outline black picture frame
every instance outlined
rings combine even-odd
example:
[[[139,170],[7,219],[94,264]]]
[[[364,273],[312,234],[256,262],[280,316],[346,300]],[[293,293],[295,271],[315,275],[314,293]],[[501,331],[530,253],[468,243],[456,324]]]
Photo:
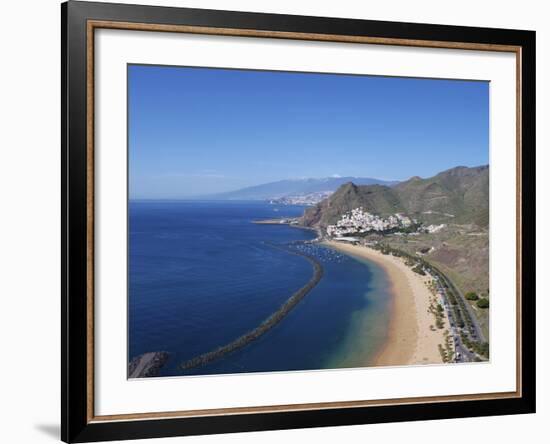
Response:
[[[299,428],[514,414],[535,413],[535,82],[535,31],[528,31],[375,21],[222,11],[70,1],[61,5],[62,139],[61,181],[62,197],[62,296],[62,331],[61,437],[64,442],[83,442]],[[520,311],[520,371],[521,392],[519,396],[509,398],[407,403],[369,406],[340,407],[291,411],[247,412],[225,415],[97,421],[90,415],[89,376],[92,371],[88,357],[90,336],[94,333],[87,297],[90,283],[89,260],[89,192],[87,147],[89,143],[87,96],[87,79],[90,74],[87,58],[88,24],[89,20],[250,30],[273,32],[376,38],[491,45],[510,45],[520,48],[521,64],[519,73],[521,77],[520,195],[521,219],[520,246],[521,281],[517,290],[522,294]]]

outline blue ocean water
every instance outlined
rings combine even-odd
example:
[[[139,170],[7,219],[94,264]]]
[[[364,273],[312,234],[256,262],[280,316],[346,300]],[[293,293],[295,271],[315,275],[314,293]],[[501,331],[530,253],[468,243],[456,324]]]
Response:
[[[374,264],[357,260],[316,244],[300,243],[315,238],[315,232],[284,225],[253,224],[254,220],[302,215],[304,208],[300,206],[276,206],[260,202],[136,201],[129,203],[129,290],[128,299],[129,359],[142,353],[154,351],[168,351],[171,357],[159,375],[168,376],[321,369],[365,366],[385,338],[387,328],[389,293],[385,273]],[[177,367],[187,360],[226,344],[256,327],[312,277],[312,266],[305,258],[274,247],[274,245],[303,249],[320,260],[325,274],[319,283],[279,324],[255,341],[243,348],[201,367],[183,371]]]

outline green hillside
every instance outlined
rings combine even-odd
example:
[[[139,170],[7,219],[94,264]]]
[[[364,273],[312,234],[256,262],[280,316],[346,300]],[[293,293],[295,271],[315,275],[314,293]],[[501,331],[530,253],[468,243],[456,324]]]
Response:
[[[415,177],[391,187],[380,185],[356,185],[352,183],[344,184],[331,196],[305,212],[301,222],[307,226],[325,227],[336,222],[342,214],[358,207],[362,207],[369,212],[381,215],[403,212],[421,221],[432,223],[474,224],[483,228],[488,226],[489,192],[489,166],[471,167],[456,167],[425,179]]]
[[[306,210],[302,219],[304,224],[308,226],[319,226],[324,227],[330,224],[334,224],[340,217],[344,213],[353,209],[361,206],[374,212],[382,214],[387,214],[404,211],[398,195],[393,188],[380,185],[376,185],[358,186],[352,183],[348,183],[343,185],[334,193],[329,197],[310,209]]]
[[[489,189],[489,166],[473,167],[457,167],[440,173],[433,177],[425,179],[415,178],[400,183],[394,187],[407,212],[422,218],[422,214],[431,213],[442,215],[453,215],[452,223],[473,223],[486,227],[488,223]]]

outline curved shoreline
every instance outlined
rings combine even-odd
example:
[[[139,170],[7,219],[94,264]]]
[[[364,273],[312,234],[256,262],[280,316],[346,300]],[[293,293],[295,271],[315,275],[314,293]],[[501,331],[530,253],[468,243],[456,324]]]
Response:
[[[289,250],[276,245],[270,244],[273,248],[277,248],[289,253],[304,257],[313,265],[313,274],[310,280],[302,287],[290,296],[284,304],[267,318],[260,325],[229,343],[214,350],[203,354],[182,363],[178,366],[182,370],[186,370],[204,365],[216,360],[245,346],[257,339],[276,325],[287,316],[290,312],[318,283],[322,278],[324,271],[319,261],[313,257],[301,252]]]
[[[371,261],[380,266],[386,273],[391,284],[390,318],[388,328],[387,338],[372,359],[364,363],[365,366],[382,366],[424,364],[443,363],[438,348],[438,343],[443,343],[443,330],[432,331],[429,326],[435,322],[428,311],[431,295],[423,278],[415,273],[399,258],[385,255],[368,247],[344,244],[333,241],[324,241],[323,244],[342,253]]]

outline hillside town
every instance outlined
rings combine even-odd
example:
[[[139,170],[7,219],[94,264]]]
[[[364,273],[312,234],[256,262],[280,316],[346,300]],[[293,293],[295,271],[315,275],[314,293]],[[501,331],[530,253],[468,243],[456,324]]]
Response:
[[[331,195],[334,191],[319,191],[317,192],[305,193],[285,196],[271,199],[269,201],[270,204],[283,205],[297,205],[312,206],[317,204]]]
[[[396,213],[387,217],[383,217],[367,212],[362,207],[358,207],[342,215],[335,225],[328,225],[326,231],[329,236],[338,237],[353,234],[373,232],[384,232],[392,230],[407,229],[418,223],[416,220],[412,219],[407,216],[400,213]]]

